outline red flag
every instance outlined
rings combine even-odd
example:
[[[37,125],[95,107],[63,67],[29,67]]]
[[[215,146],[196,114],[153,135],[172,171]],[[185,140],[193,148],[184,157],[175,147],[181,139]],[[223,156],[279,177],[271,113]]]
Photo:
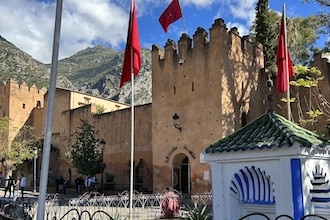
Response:
[[[132,0],[132,4],[130,14],[129,24],[128,28],[127,41],[124,58],[122,74],[121,78],[120,87],[121,87],[127,82],[133,80],[131,79],[132,69],[135,77],[136,76],[137,76],[140,70],[141,62],[140,45],[139,40],[138,25],[136,15],[135,4],[135,0]]]
[[[165,32],[167,32],[168,28],[169,25],[177,20],[182,17],[181,6],[180,8],[179,0],[173,0],[170,4],[165,10],[162,14],[159,19],[159,21]]]
[[[279,38],[278,37],[278,42],[276,58],[276,63],[278,70],[276,82],[276,86],[277,90],[281,93],[283,93],[287,91],[289,87],[289,77],[294,76],[293,64],[291,60],[289,52],[287,48],[285,36],[285,19],[284,14],[283,12],[281,22]]]

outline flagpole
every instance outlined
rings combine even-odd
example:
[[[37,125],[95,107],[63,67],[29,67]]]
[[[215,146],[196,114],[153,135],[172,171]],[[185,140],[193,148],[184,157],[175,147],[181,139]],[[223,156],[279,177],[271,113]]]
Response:
[[[183,20],[184,27],[185,29],[185,33],[188,34],[187,26],[186,23],[182,8],[180,7],[181,12]],[[180,0],[177,1],[179,1],[179,5],[181,5],[180,2]]]
[[[290,94],[290,90],[289,73],[288,62],[289,58],[288,55],[287,40],[287,36],[286,19],[286,15],[285,2],[283,5],[283,14],[284,32],[285,54],[286,59],[285,60],[285,65],[286,79],[288,87],[287,90],[287,114],[288,120],[292,121],[291,120],[291,109]]]
[[[130,48],[131,52],[130,54],[131,56],[131,61],[130,65],[131,69],[131,146],[130,165],[130,204],[129,208],[130,220],[134,219],[132,218],[133,196],[133,192],[134,186],[133,188],[134,182],[134,123],[134,109],[134,72],[133,67],[134,57],[132,44]],[[135,6],[133,2],[135,0],[131,0],[131,9]],[[133,20],[132,17],[133,10],[132,9],[131,11],[130,18],[131,21]],[[130,22],[131,27],[128,28],[132,31],[132,27],[133,23],[134,22]]]
[[[135,75],[138,75],[141,65],[141,60],[140,47],[138,35],[138,27],[136,15],[135,0],[131,0],[131,7],[129,21],[127,40],[123,65],[123,70],[121,80],[120,87],[124,85],[126,81],[131,81],[131,136],[130,134],[131,140],[130,169],[129,206],[129,219],[132,220],[133,210],[133,201],[134,179],[134,143],[135,137],[134,139],[135,114],[134,79]]]
[[[134,103],[134,76],[133,69],[132,67],[131,82],[131,98],[132,102],[131,107],[131,147],[130,166],[130,207],[130,211],[129,209],[130,215],[130,220],[132,219],[132,206],[133,202],[134,178],[134,110],[135,112]]]
[[[52,127],[55,94],[56,89],[57,69],[60,38],[61,21],[62,13],[63,0],[57,0],[56,8],[56,12],[54,33],[53,48],[52,57],[51,72],[49,86],[48,91],[47,114],[46,116],[43,147],[42,164],[41,169],[40,184],[38,200],[37,216],[37,220],[44,220],[47,188],[48,177],[49,163],[51,145]]]

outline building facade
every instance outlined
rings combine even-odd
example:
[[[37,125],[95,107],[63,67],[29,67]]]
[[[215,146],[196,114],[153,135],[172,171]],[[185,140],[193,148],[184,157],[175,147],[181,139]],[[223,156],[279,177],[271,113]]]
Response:
[[[235,27],[229,31],[222,19],[217,19],[212,26],[209,34],[202,28],[197,29],[192,39],[184,33],[177,44],[171,40],[167,41],[164,50],[154,45],[152,49],[152,119],[153,175],[154,192],[158,192],[168,187],[172,187],[177,190],[186,193],[199,193],[211,191],[211,177],[209,165],[200,161],[200,154],[205,146],[215,141],[220,137],[224,137],[242,126],[242,118],[243,112],[248,113],[251,106],[260,106],[263,93],[259,90],[264,88],[260,85],[260,72],[263,67],[263,54],[261,46],[252,44],[246,37],[240,37]],[[255,109],[249,113],[249,117],[254,118],[265,110],[261,107]],[[178,125],[174,127],[172,119],[175,114],[179,116]]]
[[[211,191],[212,178],[210,165],[203,161],[201,154],[208,145],[230,134],[265,113],[270,104],[265,98],[270,89],[266,86],[267,77],[263,70],[263,51],[261,45],[252,43],[247,37],[241,37],[235,28],[228,30],[222,19],[217,19],[207,33],[203,28],[198,28],[191,39],[187,34],[183,34],[177,43],[171,40],[167,41],[164,49],[154,44],[152,50],[152,103],[143,105],[135,106],[134,137],[135,189],[144,192],[161,192],[168,186],[184,193],[202,193]],[[105,141],[104,155],[105,171],[114,175],[115,186],[118,191],[129,188],[130,157],[131,151],[131,106],[108,100],[59,88],[56,90],[53,120],[52,141],[49,176],[52,184],[61,176],[73,183],[78,174],[75,169],[69,164],[66,153],[75,140],[75,134],[82,120],[87,120],[98,132],[96,138]],[[8,98],[20,100],[14,107],[9,108],[9,104],[2,104],[2,114],[18,120],[16,127],[26,122],[35,127],[36,134],[42,138],[47,107],[47,91],[33,98],[21,92],[30,90],[25,85],[15,87],[16,92],[7,93],[9,84],[1,85],[1,103],[9,103]],[[315,65],[325,73],[325,79],[322,83],[323,91],[329,91],[329,63],[320,57],[315,57]],[[31,109],[24,120],[10,113],[21,107],[26,100],[25,107]],[[270,105],[279,113],[285,116],[285,102],[275,101]],[[102,114],[96,113],[97,106],[102,106],[106,109]],[[274,100],[280,100],[282,94],[271,91],[274,95]],[[41,155],[38,159],[38,170],[40,170]],[[329,101],[330,93],[323,93]],[[35,108],[40,101],[41,107]],[[97,179],[103,178],[98,174]],[[21,87],[22,91],[17,93]]]

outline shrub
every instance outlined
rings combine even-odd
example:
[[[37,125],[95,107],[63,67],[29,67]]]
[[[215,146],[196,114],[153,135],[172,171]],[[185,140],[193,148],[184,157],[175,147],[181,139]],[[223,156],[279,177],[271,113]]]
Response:
[[[195,220],[212,220],[212,214],[210,209],[211,208],[206,205],[203,206],[203,207],[199,205],[195,205],[193,208],[187,205],[186,207],[188,210],[188,212],[186,216],[181,218],[184,218],[182,219]]]

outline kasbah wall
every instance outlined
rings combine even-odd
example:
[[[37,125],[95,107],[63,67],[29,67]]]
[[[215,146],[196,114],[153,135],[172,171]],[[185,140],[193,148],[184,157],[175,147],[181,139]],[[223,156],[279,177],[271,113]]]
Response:
[[[42,123],[43,104],[44,96],[46,89],[39,89],[34,86],[30,87],[24,84],[20,85],[12,81],[8,81],[8,82],[0,84],[0,117],[7,117],[10,119],[8,131],[8,135],[5,141],[10,147],[10,144],[17,136],[21,128],[25,125],[29,125],[33,124],[36,125],[36,130],[40,130]],[[6,176],[6,169],[1,162],[0,177],[3,178]],[[32,179],[32,173],[26,173],[26,177]],[[36,136],[41,137],[41,132],[40,134]]]
[[[153,44],[152,51],[152,104],[135,106],[135,138],[134,142],[135,150],[135,164],[142,164],[142,168],[138,174],[143,176],[142,186],[137,190],[157,193],[169,186],[183,192],[201,193],[211,191],[211,178],[209,165],[201,161],[200,154],[207,146],[230,134],[241,127],[244,113],[248,123],[264,113],[270,104],[266,100],[267,89],[266,84],[267,78],[262,71],[263,65],[262,46],[251,43],[247,37],[240,37],[235,27],[228,31],[222,19],[217,19],[207,33],[203,28],[198,28],[191,39],[187,34],[183,34],[177,44],[171,40],[167,41],[164,49]],[[77,108],[78,103],[84,102],[83,96],[75,99],[74,92],[68,90],[58,89],[56,91],[49,176],[53,181],[61,176],[73,182],[78,175],[74,168],[70,167],[65,155],[69,146],[75,142],[74,135],[80,125],[81,119],[87,120],[94,126],[98,133],[96,138],[105,140],[104,161],[106,165],[105,173],[111,171],[115,176],[116,188],[129,189],[129,174],[131,123],[131,109],[124,106],[119,110],[111,110],[102,114],[95,114],[95,105],[88,103]],[[25,94],[26,87],[16,85],[16,92],[10,94],[10,99],[22,100],[8,111],[16,111],[22,107],[22,102],[29,103],[30,112],[25,117],[27,123],[35,127],[37,135],[42,137],[44,128],[44,122],[47,109],[47,92],[44,99],[40,98],[42,108],[35,108],[36,101],[29,98],[35,96],[40,91],[31,91]],[[326,99],[330,101],[329,82],[330,67],[328,61],[317,54],[312,64],[321,69],[325,76],[320,86]],[[285,104],[279,100],[284,94],[278,94],[273,87],[274,101],[272,105],[276,112],[286,116]],[[8,114],[5,106],[9,106],[7,99],[8,93],[4,93],[2,84],[1,91],[2,115]],[[178,123],[182,130],[174,127],[172,117],[176,112],[179,117]],[[40,170],[41,158],[41,153],[38,159],[38,170]],[[92,102],[97,98],[86,95]],[[110,101],[111,105],[117,106],[120,104]],[[14,120],[21,117],[12,115]],[[20,92],[24,87],[24,94]],[[293,113],[295,120],[297,115]],[[100,174],[96,177],[100,180]]]

